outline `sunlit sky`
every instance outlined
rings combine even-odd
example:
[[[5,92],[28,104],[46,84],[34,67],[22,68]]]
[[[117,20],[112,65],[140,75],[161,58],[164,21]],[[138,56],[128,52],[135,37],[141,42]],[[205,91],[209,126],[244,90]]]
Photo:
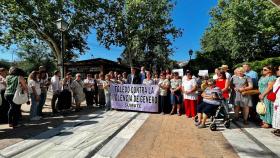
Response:
[[[173,47],[175,51],[171,58],[178,61],[188,60],[189,58],[188,52],[191,48],[195,51],[200,49],[200,40],[206,28],[209,24],[210,19],[209,14],[210,9],[214,7],[217,3],[217,0],[177,0],[177,4],[172,13],[172,17],[174,21],[174,25],[179,28],[183,29],[182,37],[176,39],[173,43]],[[96,37],[94,31],[88,36],[88,45],[90,49],[85,55],[80,56],[78,60],[81,60],[93,58],[103,58],[111,60],[116,60],[120,55],[123,49],[119,47],[113,47],[109,50],[108,50],[102,46],[96,41]],[[12,58],[17,59],[16,55],[12,55],[16,48],[16,46],[9,50],[6,50],[0,47],[0,59],[12,60]]]

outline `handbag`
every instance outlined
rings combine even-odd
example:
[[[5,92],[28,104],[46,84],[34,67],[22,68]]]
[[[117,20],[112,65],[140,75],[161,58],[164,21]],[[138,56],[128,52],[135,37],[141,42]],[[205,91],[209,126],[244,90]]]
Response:
[[[28,100],[28,94],[22,90],[22,88],[20,86],[19,80],[18,83],[13,99],[13,102],[16,104],[20,105],[26,103]]]
[[[253,90],[249,90],[242,92],[242,95],[253,95],[260,94],[260,91],[257,89],[251,89]]]
[[[256,111],[259,115],[263,115],[266,114],[266,107],[263,101],[262,101],[258,102],[258,103],[256,107]]]
[[[273,92],[268,93],[267,98],[268,100],[274,102],[276,99],[276,95],[280,87],[280,85],[275,92],[271,91]]]

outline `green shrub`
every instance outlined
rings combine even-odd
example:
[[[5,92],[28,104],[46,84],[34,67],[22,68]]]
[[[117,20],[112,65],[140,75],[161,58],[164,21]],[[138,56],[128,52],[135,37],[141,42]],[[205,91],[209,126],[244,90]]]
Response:
[[[266,65],[271,65],[275,67],[276,67],[280,66],[280,57],[274,57],[272,58],[268,58],[264,60],[258,61],[248,62],[248,63],[251,67],[251,69],[255,71],[259,74],[261,74],[261,72],[262,68]],[[235,68],[242,66],[245,63],[240,63],[236,65]]]

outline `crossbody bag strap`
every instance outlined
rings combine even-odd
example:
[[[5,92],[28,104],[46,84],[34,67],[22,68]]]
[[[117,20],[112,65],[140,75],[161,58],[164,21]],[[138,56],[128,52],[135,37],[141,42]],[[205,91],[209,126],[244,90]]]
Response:
[[[277,94],[278,90],[279,92],[280,86],[278,86],[277,91],[276,89],[275,94]]]

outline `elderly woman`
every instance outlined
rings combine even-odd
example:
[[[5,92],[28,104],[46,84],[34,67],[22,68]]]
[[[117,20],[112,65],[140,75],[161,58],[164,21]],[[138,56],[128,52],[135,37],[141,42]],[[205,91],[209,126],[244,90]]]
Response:
[[[273,115],[272,126],[275,130],[271,132],[273,133],[277,136],[280,136],[280,67],[279,65],[277,72],[278,79],[276,81],[273,86],[273,92],[276,93],[276,100],[274,102],[274,111]]]
[[[202,94],[203,100],[203,102],[202,103],[198,105],[197,109],[198,117],[198,122],[195,124],[199,127],[197,128],[204,128],[206,127],[205,123],[207,119],[208,118],[213,114],[214,114],[220,104],[220,99],[222,99],[222,92],[220,88],[215,86],[215,80],[211,79],[208,79],[207,82],[209,86],[208,86]]]
[[[168,90],[170,86],[170,82],[166,77],[166,73],[164,72],[163,71],[160,75],[160,79],[158,84],[160,89],[159,100],[159,112],[164,115],[168,100],[167,96]]]
[[[75,111],[77,112],[80,111],[81,107],[80,108],[81,102],[83,102],[85,99],[85,95],[83,91],[84,85],[83,81],[81,79],[81,74],[77,73],[79,74],[76,74],[76,77],[74,81],[72,82],[71,87],[73,94],[74,99],[75,101],[76,107]]]
[[[154,85],[154,82],[152,78],[151,77],[151,72],[150,71],[146,71],[146,78],[143,80],[143,84],[146,85]]]
[[[270,128],[272,123],[273,107],[273,103],[266,98],[268,97],[266,97],[269,92],[271,92],[274,83],[276,79],[276,76],[273,75],[273,67],[269,65],[263,67],[262,74],[263,75],[260,79],[258,83],[260,93],[261,93],[258,98],[264,102],[266,109],[266,114],[262,115],[260,115],[260,117],[262,121],[262,123],[261,127],[264,128]]]
[[[28,92],[28,88],[26,84],[26,82],[23,76],[24,76],[23,71],[20,69],[13,67],[12,66],[9,70],[9,74],[6,78],[6,90],[4,95],[6,100],[8,101],[10,108],[8,114],[8,120],[9,126],[15,128],[19,126],[18,122],[21,116],[21,105],[15,104],[13,101],[14,95],[16,91],[18,85],[19,83],[23,91]]]
[[[185,113],[188,118],[194,118],[196,116],[197,96],[196,92],[197,90],[197,84],[196,80],[192,78],[193,75],[191,71],[187,70],[185,75],[182,80],[182,90],[184,95],[184,99]]]
[[[180,114],[181,116],[180,109],[182,102],[182,96],[181,91],[182,81],[179,77],[178,71],[174,73],[174,77],[175,78],[171,79],[171,85],[170,89],[171,93],[171,99],[172,109],[170,115],[174,114],[176,109],[177,106],[177,113],[180,117]]]
[[[238,120],[239,118],[239,113],[241,107],[242,109],[242,113],[244,126],[248,124],[247,118],[248,119],[249,112],[249,108],[253,106],[251,96],[247,95],[242,95],[242,92],[247,91],[253,89],[253,84],[252,79],[244,75],[244,69],[241,67],[240,67],[236,69],[236,76],[233,76],[231,79],[230,86],[232,90],[231,97],[231,103],[235,106],[234,108],[235,116],[235,120]]]

